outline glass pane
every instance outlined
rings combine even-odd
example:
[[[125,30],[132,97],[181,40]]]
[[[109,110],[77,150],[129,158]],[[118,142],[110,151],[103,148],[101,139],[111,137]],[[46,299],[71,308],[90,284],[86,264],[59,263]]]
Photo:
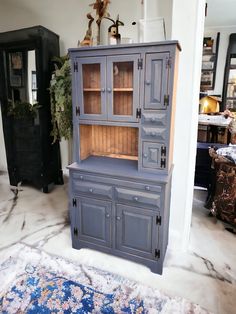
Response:
[[[33,105],[37,103],[37,82],[36,63],[35,50],[26,51],[28,50],[24,50],[20,51],[10,52],[8,56],[9,58],[9,67],[10,99],[16,103],[20,104],[27,103]]]
[[[84,113],[87,114],[101,114],[101,85],[100,87],[101,77],[100,64],[83,64],[82,66],[83,80],[83,91],[84,109]]]
[[[133,68],[134,66],[133,61],[125,62],[117,62],[113,63],[113,114],[116,115],[133,115]]]
[[[230,69],[229,74],[228,84],[227,89],[227,97],[236,97],[236,69]]]
[[[236,100],[228,100],[230,99],[226,100],[226,109],[228,109],[234,111],[236,110]]]
[[[212,87],[213,81],[213,72],[211,71],[204,71],[206,72],[202,72],[201,81],[201,87],[205,88],[209,88]]]
[[[236,64],[236,58],[231,58],[230,63],[231,65],[235,66]]]

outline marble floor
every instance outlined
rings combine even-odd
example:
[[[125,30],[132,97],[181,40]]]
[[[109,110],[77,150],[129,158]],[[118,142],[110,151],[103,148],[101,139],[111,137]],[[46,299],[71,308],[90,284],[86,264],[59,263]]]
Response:
[[[65,185],[55,187],[49,194],[45,194],[29,186],[20,186],[18,194],[14,194],[9,187],[7,173],[0,173],[0,261],[4,258],[12,247],[23,243],[37,248],[52,254],[56,254],[87,265],[92,266],[121,275],[129,279],[135,280],[160,290],[170,295],[183,297],[215,313],[224,314],[235,314],[236,304],[236,254],[235,235],[225,230],[223,224],[213,217],[209,217],[207,210],[202,206],[206,191],[195,190],[194,197],[191,236],[188,251],[184,253],[179,253],[167,251],[164,268],[162,276],[154,274],[146,267],[118,258],[87,249],[75,250],[71,248],[70,231],[68,217],[67,176],[65,175]]]

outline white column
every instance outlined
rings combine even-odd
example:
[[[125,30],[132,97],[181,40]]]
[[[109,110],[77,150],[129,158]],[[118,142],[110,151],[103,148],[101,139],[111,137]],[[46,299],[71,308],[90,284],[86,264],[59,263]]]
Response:
[[[143,0],[144,2],[143,6],[144,8],[144,12],[143,16],[144,20],[150,19],[151,18],[155,18],[159,16],[160,16],[160,4],[158,0]]]
[[[174,168],[172,186],[172,191],[170,215],[170,236],[169,247],[175,249],[186,249],[189,239],[192,209],[194,177],[197,137],[198,113],[201,63],[203,34],[204,30],[204,14],[205,0],[173,0],[172,21],[172,39],[178,40],[182,48],[182,52],[180,52],[178,81],[177,88],[176,111],[174,149]]]

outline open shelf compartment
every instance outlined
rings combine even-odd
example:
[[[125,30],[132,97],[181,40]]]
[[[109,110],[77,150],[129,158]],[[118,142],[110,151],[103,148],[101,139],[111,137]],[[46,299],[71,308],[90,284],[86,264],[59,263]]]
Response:
[[[85,124],[79,126],[80,136],[80,160],[84,160],[91,156],[99,156],[115,158],[133,160],[138,160],[138,128],[132,127],[111,126],[97,125],[83,125]]]

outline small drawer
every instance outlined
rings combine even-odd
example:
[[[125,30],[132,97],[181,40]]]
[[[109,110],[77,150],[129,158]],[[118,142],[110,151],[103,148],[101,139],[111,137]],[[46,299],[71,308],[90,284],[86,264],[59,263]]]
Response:
[[[91,197],[100,197],[108,199],[112,199],[112,186],[105,185],[101,184],[95,184],[97,183],[82,181],[84,182],[75,181],[74,179],[72,186],[73,191],[76,195],[77,192],[78,194],[82,193],[86,193],[87,195],[91,195]]]
[[[161,196],[158,194],[147,193],[145,192],[128,189],[120,188],[115,188],[115,196],[118,201],[122,201],[136,203],[137,205],[139,204],[145,206],[149,206],[160,208],[161,200]]]
[[[165,141],[166,139],[166,130],[165,128],[147,127],[142,127],[141,135],[143,139],[147,139],[146,138],[150,139],[154,139],[160,141]]]
[[[148,112],[143,112],[142,115],[142,123],[145,124],[157,126],[166,127],[167,125],[167,114],[162,112],[158,113]]]

